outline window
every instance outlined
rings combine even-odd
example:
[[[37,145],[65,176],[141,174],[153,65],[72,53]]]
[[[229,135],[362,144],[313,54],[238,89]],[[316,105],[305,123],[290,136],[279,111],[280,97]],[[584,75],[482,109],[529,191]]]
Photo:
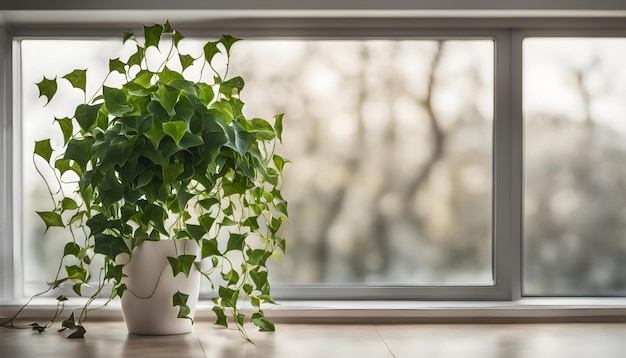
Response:
[[[290,170],[294,187],[285,189],[293,209],[290,235],[289,257],[277,262],[274,293],[282,299],[358,299],[513,300],[525,295],[624,295],[624,287],[614,283],[626,267],[608,254],[623,254],[623,241],[619,238],[625,216],[620,199],[620,124],[604,117],[607,106],[623,112],[623,102],[610,99],[624,96],[623,53],[624,24],[622,19],[584,19],[591,28],[579,30],[580,19],[551,21],[539,18],[503,20],[493,19],[384,19],[316,19],[296,24],[290,19],[273,19],[243,26],[236,21],[225,24],[232,34],[246,38],[238,47],[232,69],[249,78],[242,97],[254,114],[262,117],[285,111],[292,120],[286,123],[285,155],[295,161]],[[95,46],[109,56],[120,45],[104,36],[117,35],[123,29],[95,30],[77,41],[75,30],[15,28],[5,37],[2,75],[4,108],[0,152],[15,171],[0,169],[0,197],[7,210],[0,214],[0,222],[12,223],[2,237],[4,297],[22,297],[24,282],[43,281],[27,265],[32,253],[60,249],[50,241],[40,245],[23,240],[38,221],[27,218],[41,199],[26,200],[32,177],[21,164],[32,162],[26,136],[36,136],[29,112],[42,106],[15,102],[37,98],[36,87],[27,85],[39,81],[42,74],[62,74],[64,69],[29,69],[29,44],[41,43],[31,49],[45,51],[42,43],[80,41],[82,46]],[[562,97],[552,97],[567,69],[560,64],[555,71],[544,70],[553,57],[574,58],[561,44],[591,36],[601,62],[615,63],[614,67],[593,67],[593,71],[616,71],[610,80],[616,83],[608,96],[587,99],[595,104],[581,107],[573,118],[568,111],[579,104],[561,106]],[[570,132],[589,137],[589,130],[576,131],[586,107],[595,124],[594,135],[607,140],[588,152],[599,160],[576,163],[565,148],[554,145]],[[594,89],[601,76],[585,72],[577,66],[563,93],[569,97]],[[578,181],[574,166],[598,166],[597,191],[588,191],[589,186],[566,186]],[[592,241],[580,233],[600,227],[611,228],[601,240],[594,236],[592,255],[570,249]],[[588,265],[589,284],[572,283],[571,274],[579,275],[579,261]],[[210,26],[204,29],[189,29],[188,35],[203,37],[216,35]],[[582,231],[572,232],[572,212],[588,220],[576,220]],[[274,51],[258,52],[258,46],[276,46]],[[598,44],[613,36],[608,51]],[[588,196],[591,204],[588,208],[576,204]],[[555,213],[541,215],[546,206]],[[9,62],[11,50],[18,63]],[[541,78],[541,85],[535,85],[532,78]],[[53,106],[42,109],[54,115]],[[68,70],[77,67],[65,60]],[[585,46],[574,44],[580,53]]]
[[[525,194],[524,293],[528,295],[623,295],[626,291],[626,154],[626,38],[540,38],[528,37],[523,42],[524,62]]]
[[[269,118],[276,113],[286,113],[284,147],[278,149],[293,162],[285,174],[285,194],[290,203],[290,222],[284,225],[283,237],[289,237],[289,254],[277,261],[273,270],[275,282],[284,284],[441,285],[492,285],[491,195],[494,49],[492,39],[392,39],[384,40],[247,40],[236,45],[229,73],[243,76],[247,81],[242,97],[251,117]],[[83,99],[69,95],[46,106],[35,85],[44,75],[49,78],[67,73],[80,66],[89,68],[90,87],[98,85],[105,77],[109,57],[127,57],[118,41],[102,40],[23,39],[19,42],[22,91],[21,114],[23,178],[23,273],[32,295],[58,266],[57,260],[68,238],[64,231],[52,228],[47,232],[35,212],[49,210],[47,190],[34,163],[42,158],[32,156],[34,142],[54,131],[53,119],[71,116],[63,102],[78,103]],[[53,178],[46,178],[55,191],[58,186]],[[59,130],[57,143],[63,141]]]

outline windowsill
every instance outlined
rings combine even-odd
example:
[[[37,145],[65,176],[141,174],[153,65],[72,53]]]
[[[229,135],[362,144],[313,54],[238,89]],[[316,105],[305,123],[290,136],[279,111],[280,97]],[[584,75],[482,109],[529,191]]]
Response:
[[[282,301],[277,305],[264,306],[265,315],[276,322],[295,323],[523,323],[546,322],[626,322],[626,298],[526,298],[516,301]],[[50,317],[56,308],[56,301],[51,298],[42,298],[32,304],[20,315],[24,319],[38,319]],[[121,320],[120,300],[117,300],[102,308],[89,312],[89,320]],[[214,316],[211,310],[212,303],[207,300],[199,303],[196,315],[197,320],[212,320]],[[0,304],[0,318],[10,316],[20,308],[19,304]],[[81,307],[79,299],[73,299],[66,306],[66,312],[72,309]],[[97,300],[91,307],[99,307],[105,300]],[[245,303],[241,311],[250,311],[251,307]]]

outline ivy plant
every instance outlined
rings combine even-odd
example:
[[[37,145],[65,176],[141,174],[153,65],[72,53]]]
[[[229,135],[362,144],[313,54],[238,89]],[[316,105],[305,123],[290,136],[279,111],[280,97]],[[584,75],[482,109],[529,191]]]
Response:
[[[228,35],[205,43],[199,56],[183,53],[178,48],[185,37],[168,23],[144,26],[143,39],[127,31],[123,36],[124,46],[131,46],[134,53],[126,59],[110,59],[108,76],[92,97],[87,94],[87,70],[77,69],[61,77],[50,79],[44,77],[37,85],[41,95],[49,102],[55,98],[60,81],[68,81],[74,91],[81,91],[85,100],[70,111],[71,115],[53,120],[64,137],[62,146],[55,147],[49,138],[35,142],[34,161],[48,163],[43,168],[53,173],[52,179],[44,179],[54,202],[53,210],[37,212],[48,230],[66,230],[72,238],[65,246],[57,275],[45,293],[70,284],[76,294],[83,295],[83,288],[97,280],[95,293],[89,294],[86,304],[63,321],[62,329],[74,330],[70,337],[83,337],[86,331],[83,325],[90,304],[101,295],[106,284],[113,288],[107,302],[125,293],[123,264],[116,260],[120,254],[132,255],[133,250],[145,241],[187,239],[195,240],[201,247],[201,257],[183,255],[168,258],[174,274],[188,275],[193,266],[217,289],[213,307],[218,325],[227,326],[229,314],[245,339],[244,321],[248,320],[263,331],[273,331],[275,325],[264,316],[261,305],[266,302],[273,303],[268,280],[267,259],[285,252],[285,239],[277,235],[279,229],[288,216],[287,203],[281,193],[283,169],[288,160],[275,153],[275,147],[282,139],[282,115],[275,115],[272,123],[260,118],[246,118],[240,94],[244,86],[244,79],[238,76],[228,78],[228,65],[232,47],[239,39]],[[187,293],[177,292],[172,299],[172,305],[180,308],[179,318],[188,318]],[[244,317],[237,306],[241,299],[247,299],[256,310],[250,317]],[[89,273],[96,256],[102,256],[104,264],[95,278]],[[41,332],[50,327],[61,310],[57,310],[54,318],[44,326],[33,322],[32,329]],[[122,86],[108,85],[109,77],[122,77]],[[60,295],[57,299],[61,308],[68,297]],[[150,54],[162,57],[156,63]]]

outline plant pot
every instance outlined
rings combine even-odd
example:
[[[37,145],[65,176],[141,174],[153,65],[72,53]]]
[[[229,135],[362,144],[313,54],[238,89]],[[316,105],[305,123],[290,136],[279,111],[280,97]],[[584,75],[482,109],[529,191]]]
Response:
[[[143,335],[168,335],[189,333],[192,329],[192,320],[178,317],[179,307],[173,305],[173,295],[179,291],[189,296],[187,303],[191,311],[189,315],[193,319],[198,299],[201,275],[193,265],[188,278],[181,272],[175,278],[167,257],[176,257],[183,254],[194,255],[200,260],[200,248],[194,240],[162,240],[160,241],[145,241],[133,250],[132,259],[124,266],[123,273],[128,276],[121,281],[126,284],[127,290],[123,292],[121,300],[123,316],[129,333]]]

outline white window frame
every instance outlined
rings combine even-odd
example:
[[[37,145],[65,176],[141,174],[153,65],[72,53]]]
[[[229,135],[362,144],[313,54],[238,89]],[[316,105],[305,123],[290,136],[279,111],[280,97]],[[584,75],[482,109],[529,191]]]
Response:
[[[493,151],[493,209],[492,221],[494,286],[326,286],[304,285],[275,286],[272,291],[277,298],[300,300],[436,300],[515,301],[522,298],[523,178],[522,65],[522,41],[527,36],[591,36],[626,36],[626,11],[620,0],[604,0],[594,2],[573,17],[565,17],[556,13],[547,18],[531,7],[516,17],[514,12],[496,12],[486,17],[479,15],[485,11],[473,12],[479,1],[464,2],[469,8],[468,12],[455,12],[448,9],[429,9],[430,13],[420,13],[418,8],[411,11],[338,12],[342,17],[323,11],[308,13],[303,9],[291,9],[277,18],[249,10],[242,20],[211,17],[200,26],[191,21],[179,28],[189,36],[218,36],[222,33],[230,33],[240,37],[367,38],[446,38],[494,38],[495,60]],[[76,13],[58,15],[56,24],[42,24],[37,14],[26,14],[26,20],[20,20],[19,14],[9,11],[7,17],[19,20],[9,20],[0,28],[0,159],[3,164],[0,171],[0,300],[14,301],[22,298],[21,253],[19,227],[19,181],[13,173],[19,171],[19,146],[19,129],[15,118],[19,118],[18,94],[13,39],[39,37],[76,37],[79,31],[81,37],[115,37],[129,26],[103,22],[92,25],[75,20]],[[167,16],[173,23],[189,17],[189,11],[169,11],[164,16],[156,10],[141,18],[132,19],[134,25],[158,21]],[[149,3],[151,8],[162,9],[166,2]],[[91,15],[83,18],[83,22],[98,14],[84,10]],[[124,10],[109,10],[121,16]],[[409,5],[400,0],[389,3]],[[115,2],[111,6],[124,7]],[[0,21],[4,18],[0,7]],[[554,5],[561,1],[549,1]]]

